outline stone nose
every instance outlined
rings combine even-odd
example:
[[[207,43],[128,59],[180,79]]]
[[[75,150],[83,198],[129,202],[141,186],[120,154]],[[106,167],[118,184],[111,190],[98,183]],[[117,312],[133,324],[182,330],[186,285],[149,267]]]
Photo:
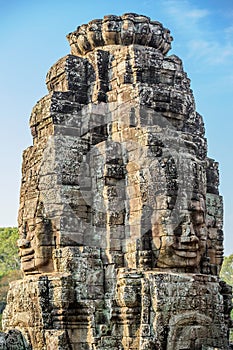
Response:
[[[26,239],[19,239],[17,242],[17,246],[20,248],[28,248],[30,245],[30,241],[29,241]]]
[[[195,233],[195,231],[193,227],[192,223],[188,222],[190,223],[184,224],[182,228],[181,243],[198,243],[199,240]]]

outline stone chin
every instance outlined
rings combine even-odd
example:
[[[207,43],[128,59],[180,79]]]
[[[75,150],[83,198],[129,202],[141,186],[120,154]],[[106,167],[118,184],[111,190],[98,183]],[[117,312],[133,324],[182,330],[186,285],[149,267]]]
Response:
[[[26,275],[31,274],[42,273],[46,273],[53,272],[53,266],[52,259],[48,257],[43,257],[43,255],[39,256],[38,257],[36,253],[33,249],[29,252],[25,251],[20,252],[21,258],[21,269]]]
[[[35,267],[34,260],[35,260],[34,257],[35,252],[34,249],[30,248],[26,248],[22,249],[19,249],[19,254],[21,261],[21,269],[23,272],[30,271],[34,270],[34,265]]]
[[[198,249],[177,249],[174,247],[170,247],[166,249],[161,251],[160,251],[157,262],[157,267],[168,268],[198,268],[199,265],[201,260],[202,254]]]

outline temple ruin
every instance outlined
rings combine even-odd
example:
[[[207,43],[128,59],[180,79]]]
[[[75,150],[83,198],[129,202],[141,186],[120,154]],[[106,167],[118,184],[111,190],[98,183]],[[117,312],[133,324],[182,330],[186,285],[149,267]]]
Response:
[[[56,62],[49,71],[46,78],[48,94],[36,103],[29,121],[34,144],[24,151],[18,222],[20,234],[19,245],[23,279],[11,283],[3,319],[4,334],[0,335],[1,349],[72,350],[228,350],[231,306],[231,289],[219,277],[223,256],[223,211],[222,198],[219,194],[218,164],[207,156],[207,144],[202,116],[195,111],[195,103],[189,80],[179,57],[168,54],[172,39],[170,32],[160,23],[142,15],[130,13],[120,16],[109,15],[81,26],[67,36],[72,52]]]

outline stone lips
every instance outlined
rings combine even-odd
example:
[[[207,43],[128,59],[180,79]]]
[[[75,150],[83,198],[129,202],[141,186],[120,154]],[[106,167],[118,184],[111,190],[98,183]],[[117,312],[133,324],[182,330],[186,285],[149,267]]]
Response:
[[[164,27],[159,21],[151,21],[149,17],[140,15],[133,13],[128,13],[121,16],[108,15],[101,19],[96,19],[91,21],[87,24],[84,24],[78,27],[76,31],[68,34],[67,37],[71,47],[71,53],[75,55],[84,55],[98,47],[101,47],[109,45],[122,45],[127,46],[133,44],[156,48],[165,55],[167,54],[171,47],[171,42],[173,39],[170,35],[170,31]]]

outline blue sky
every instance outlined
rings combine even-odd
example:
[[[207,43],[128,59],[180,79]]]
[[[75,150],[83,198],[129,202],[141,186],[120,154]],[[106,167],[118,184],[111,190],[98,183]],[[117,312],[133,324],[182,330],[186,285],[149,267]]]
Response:
[[[197,111],[203,115],[206,128],[206,135],[208,139],[208,155],[219,161],[221,174],[221,193],[224,197],[225,209],[225,255],[233,254],[233,187],[232,183],[233,163],[233,28],[233,0],[227,0],[120,0],[116,1],[102,0],[98,1],[92,0],[85,1],[71,0],[37,0],[33,1],[23,0],[0,0],[0,36],[1,40],[0,73],[1,80],[0,91],[1,108],[0,119],[0,158],[1,162],[0,181],[0,226],[15,226],[17,221],[22,151],[32,143],[28,123],[31,110],[35,103],[46,94],[45,77],[48,70],[59,58],[69,53],[69,46],[65,35],[75,30],[78,25],[85,23],[95,18],[101,18],[107,14],[115,14],[120,15],[126,12],[135,12],[149,16],[154,20],[162,22],[165,27],[169,28],[174,39],[170,53],[178,55],[183,61],[185,69],[190,79],[196,102]]]

